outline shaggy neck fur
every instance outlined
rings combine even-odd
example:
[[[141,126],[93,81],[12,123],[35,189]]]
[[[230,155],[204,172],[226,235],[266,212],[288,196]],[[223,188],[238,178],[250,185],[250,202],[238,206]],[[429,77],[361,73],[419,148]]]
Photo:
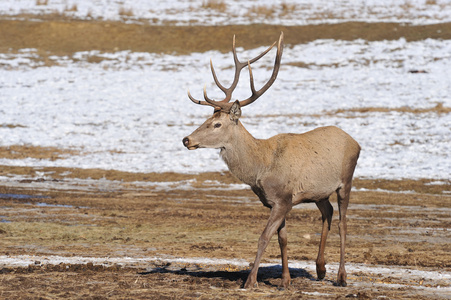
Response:
[[[244,127],[239,121],[236,128],[236,133],[230,135],[231,139],[227,145],[221,149],[220,155],[228,166],[232,174],[245,183],[251,186],[255,186],[258,174],[270,163],[266,161],[262,151],[265,147],[265,140],[255,139]]]

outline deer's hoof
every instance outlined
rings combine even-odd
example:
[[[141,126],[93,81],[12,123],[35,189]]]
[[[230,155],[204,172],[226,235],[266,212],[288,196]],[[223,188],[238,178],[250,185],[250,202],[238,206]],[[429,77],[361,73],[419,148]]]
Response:
[[[346,281],[338,281],[336,285],[337,286],[346,287],[347,285]]]
[[[317,261],[316,267],[317,277],[319,281],[324,279],[326,274],[326,268],[324,263],[318,263]]]
[[[258,287],[258,283],[254,280],[250,280],[248,279],[245,283],[244,285],[244,289],[249,289],[256,288]]]
[[[336,286],[346,287],[347,286],[346,277],[343,277],[345,278],[339,276],[337,280]]]
[[[278,288],[279,290],[283,290],[289,287],[291,283],[291,278],[287,278],[289,279],[282,279],[282,281]]]
[[[326,270],[322,271],[317,271],[317,277],[319,281],[324,279],[326,274]]]

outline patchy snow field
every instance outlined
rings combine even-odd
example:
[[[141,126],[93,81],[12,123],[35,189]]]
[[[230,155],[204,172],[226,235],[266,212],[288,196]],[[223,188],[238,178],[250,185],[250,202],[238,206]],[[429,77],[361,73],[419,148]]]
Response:
[[[2,0],[0,6],[0,14],[8,15],[31,14],[57,14],[84,19],[113,20],[124,20],[130,22],[149,22],[155,24],[171,23],[177,25],[213,25],[263,23],[290,25],[298,25],[352,21],[375,22],[402,22],[418,24],[427,24],[451,21],[451,3],[446,0],[375,0],[355,1],[337,0],[333,1],[321,0],[313,1],[309,0],[257,1],[249,0],[245,1],[235,0],[230,1],[216,0],[165,1],[129,0]]]
[[[156,263],[161,265],[168,264],[172,264],[172,268],[187,268],[186,265],[194,265],[201,266],[205,269],[213,268],[234,266],[243,268],[248,267],[249,262],[241,259],[190,258],[160,257],[144,257],[140,258],[130,257],[82,257],[76,256],[72,257],[54,256],[38,256],[22,255],[13,257],[0,255],[0,266],[17,267],[26,267],[36,265],[58,265],[62,264],[73,265],[81,265],[90,263],[107,267],[118,265],[125,267],[144,268]],[[447,286],[443,287],[439,285],[431,286],[422,286],[422,284],[412,287],[412,283],[427,282],[440,282],[444,283],[451,280],[451,273],[441,270],[432,270],[430,271],[418,270],[406,267],[392,266],[383,266],[360,264],[348,264],[347,269],[353,279],[357,279],[354,274],[364,274],[368,277],[375,277],[379,276],[379,281],[375,280],[369,284],[376,288],[379,285],[387,288],[389,284],[382,279],[388,278],[392,281],[400,281],[400,283],[392,284],[393,288],[410,288],[426,290],[430,292],[443,293],[441,296],[450,295],[451,288]],[[301,269],[313,274],[315,270],[313,261],[294,261],[290,263],[290,268],[295,269]],[[328,264],[329,271],[336,273],[338,270],[338,263],[333,264]],[[262,263],[261,268],[270,267],[278,269],[273,263]],[[355,286],[365,285],[364,279],[360,278],[359,282],[354,283]]]
[[[232,76],[233,61],[230,53],[223,54],[213,51],[182,56],[127,52],[103,53],[96,51],[77,53],[70,57],[51,57],[57,64],[48,68],[35,61],[38,55],[34,49],[24,49],[18,54],[0,54],[0,146],[28,145],[80,150],[81,154],[54,161],[39,159],[1,159],[0,164],[19,166],[55,166],[111,169],[136,172],[196,172],[225,170],[226,166],[220,159],[216,150],[187,151],[180,141],[207,118],[212,109],[190,103],[186,93],[189,87],[194,97],[201,98],[204,83],[212,97],[221,96],[211,77],[208,61],[212,58],[220,78],[226,83]],[[262,138],[284,132],[303,132],[319,126],[336,125],[348,132],[360,143],[363,149],[356,173],[357,177],[394,178],[429,178],[448,179],[451,168],[451,118],[449,114],[437,112],[434,107],[451,107],[449,71],[451,67],[451,41],[428,40],[412,42],[402,40],[381,42],[321,40],[286,48],[277,81],[265,95],[250,107],[244,108],[242,122],[255,137]],[[274,50],[253,68],[257,84],[262,84],[269,78],[275,54]],[[244,71],[235,96],[242,99],[249,95],[248,76]],[[239,56],[243,58],[252,57],[264,49],[260,48],[244,52],[239,48]],[[89,58],[96,56],[105,57],[100,63],[89,63]],[[420,70],[428,73],[409,73],[410,70]]]
[[[193,285],[205,295],[229,292],[242,296],[239,286],[249,262],[236,257],[253,257],[256,245],[247,243],[257,235],[247,228],[247,222],[267,218],[259,211],[236,210],[236,204],[258,205],[250,200],[244,185],[194,179],[166,182],[81,179],[47,180],[45,171],[34,170],[39,180],[30,180],[29,175],[0,174],[0,182],[7,187],[0,218],[3,252],[0,256],[0,268],[5,268],[0,295],[13,295],[20,289],[23,295],[61,298],[108,295],[114,291],[124,295],[141,291],[147,296],[156,290],[160,294],[184,295]],[[0,149],[60,149],[59,157],[37,158],[16,155],[0,158],[1,166],[84,168],[148,173],[155,172],[197,173],[227,170],[215,149],[188,151],[182,146],[182,138],[192,132],[212,113],[212,109],[190,103],[186,93],[188,88],[194,97],[201,98],[204,83],[211,98],[223,96],[213,83],[208,60],[213,60],[219,79],[227,85],[234,74],[232,54],[217,51],[176,55],[124,51],[106,54],[95,49],[64,56],[41,57],[41,49],[21,49],[0,54]],[[402,39],[388,41],[344,40],[317,40],[304,44],[286,45],[277,81],[261,99],[243,110],[242,122],[255,137],[264,138],[283,132],[301,133],[320,126],[337,125],[350,134],[363,146],[355,177],[383,179],[434,179],[426,184],[450,186],[451,156],[451,40],[430,39],[411,41]],[[348,212],[354,228],[350,235],[348,273],[351,284],[346,295],[332,286],[332,280],[317,283],[310,274],[315,272],[310,251],[316,237],[305,226],[318,221],[309,211],[317,212],[314,205],[293,210],[292,234],[298,256],[289,261],[297,289],[285,291],[299,298],[298,292],[313,297],[382,298],[403,299],[410,295],[446,299],[451,295],[448,250],[449,223],[448,190],[439,195],[433,193],[361,187],[356,190],[356,202]],[[297,25],[354,21],[424,24],[451,22],[451,2],[443,0],[320,1],[216,1],[10,0],[0,1],[0,19],[34,19],[41,23],[45,14],[92,20],[108,20],[159,25],[215,25],[259,23]],[[35,204],[16,202],[8,189],[22,189],[36,193],[46,189],[60,192],[47,203],[38,196]],[[271,280],[261,281],[265,295],[276,292],[272,280],[280,275],[279,261],[268,255],[261,272]],[[253,67],[257,87],[270,77],[275,54],[274,50]],[[125,270],[119,276],[88,270],[94,265],[149,269],[145,277]],[[249,96],[248,74],[244,71],[234,97],[241,99]],[[337,253],[331,246],[328,276],[332,279],[337,273]],[[238,47],[238,55],[243,60],[258,55],[264,48],[245,50]],[[236,196],[213,202],[225,190],[233,190]],[[72,192],[96,192],[95,201]],[[338,242],[337,235],[331,234],[329,244]],[[60,267],[78,271],[69,276]],[[220,272],[231,266],[235,268],[224,276]],[[237,36],[237,47],[246,36]],[[215,214],[210,215],[209,206],[214,206]],[[110,192],[121,191],[112,198]],[[210,226],[214,222],[220,230]]]
[[[55,160],[28,158],[24,159],[0,159],[0,165],[25,166],[55,166],[111,169],[136,172],[176,172],[191,173],[226,170],[216,150],[187,151],[180,141],[206,119],[212,110],[191,103],[186,94],[188,87],[196,98],[202,97],[202,88],[206,82],[210,96],[222,96],[213,84],[208,62],[212,58],[221,80],[227,83],[231,80],[233,62],[231,54],[213,51],[182,56],[130,52],[102,53],[98,51],[80,52],[70,56],[51,56],[52,66],[43,64],[36,49],[23,49],[18,53],[0,53],[0,147],[19,145],[54,147],[79,151],[80,155],[69,155],[64,159]],[[451,106],[451,82],[449,74],[451,67],[451,41],[429,39],[412,42],[401,39],[393,41],[364,41],[319,40],[285,48],[278,79],[271,89],[253,105],[244,109],[242,121],[251,133],[258,138],[267,138],[277,133],[290,132],[300,133],[319,126],[336,125],[349,132],[363,148],[355,176],[370,178],[427,178],[448,179],[451,168],[451,118],[449,113],[441,113],[440,108]],[[0,14],[10,17],[20,14],[43,14],[56,13],[84,19],[147,21],[159,24],[170,22],[181,25],[242,24],[263,22],[277,24],[309,24],[356,20],[370,22],[391,21],[421,24],[451,21],[451,5],[449,1],[325,1],[259,1],[228,1],[224,9],[214,5],[223,1],[154,1],[18,0],[0,2]],[[269,78],[275,50],[254,67],[257,84],[262,84]],[[244,71],[235,96],[241,99],[249,95],[248,76]],[[263,49],[237,50],[242,59],[254,56]],[[101,63],[91,63],[93,57],[102,57]],[[264,7],[273,12],[260,16]],[[245,37],[237,36],[237,45]]]

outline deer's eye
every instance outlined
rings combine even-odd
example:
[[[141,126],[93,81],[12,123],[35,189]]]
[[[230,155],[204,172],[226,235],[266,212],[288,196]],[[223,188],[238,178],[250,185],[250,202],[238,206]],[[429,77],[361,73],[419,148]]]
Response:
[[[223,125],[220,123],[215,123],[214,126],[214,128],[219,128]]]

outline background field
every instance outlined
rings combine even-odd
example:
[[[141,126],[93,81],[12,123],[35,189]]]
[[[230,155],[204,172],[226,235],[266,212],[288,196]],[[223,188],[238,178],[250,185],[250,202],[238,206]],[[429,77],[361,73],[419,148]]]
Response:
[[[450,234],[451,184],[451,107],[449,70],[451,66],[451,7],[447,1],[366,1],[364,5],[338,1],[286,1],[282,2],[224,1],[53,1],[1,1],[0,12],[0,298],[206,298],[250,298],[273,297],[298,298],[451,298]],[[216,150],[186,151],[180,141],[212,113],[208,108],[193,105],[185,95],[188,88],[195,97],[201,97],[204,83],[212,97],[222,96],[213,84],[208,64],[211,57],[221,81],[229,84],[232,73],[231,39],[236,34],[239,55],[243,60],[258,54],[284,31],[285,47],[280,73],[274,86],[257,102],[243,110],[243,123],[253,135],[263,139],[280,132],[303,132],[323,125],[337,125],[352,135],[362,146],[349,213],[348,265],[349,288],[334,288],[339,252],[336,219],[326,249],[328,274],[324,282],[315,281],[314,261],[319,240],[320,215],[315,206],[304,205],[293,210],[288,220],[290,266],[294,284],[285,292],[277,289],[280,272],[278,247],[274,241],[269,247],[259,277],[259,288],[250,292],[240,289],[255,254],[258,239],[269,213],[246,187],[229,175]],[[258,86],[268,80],[275,52],[254,67]],[[242,99],[249,95],[248,76],[244,71],[235,96]]]

